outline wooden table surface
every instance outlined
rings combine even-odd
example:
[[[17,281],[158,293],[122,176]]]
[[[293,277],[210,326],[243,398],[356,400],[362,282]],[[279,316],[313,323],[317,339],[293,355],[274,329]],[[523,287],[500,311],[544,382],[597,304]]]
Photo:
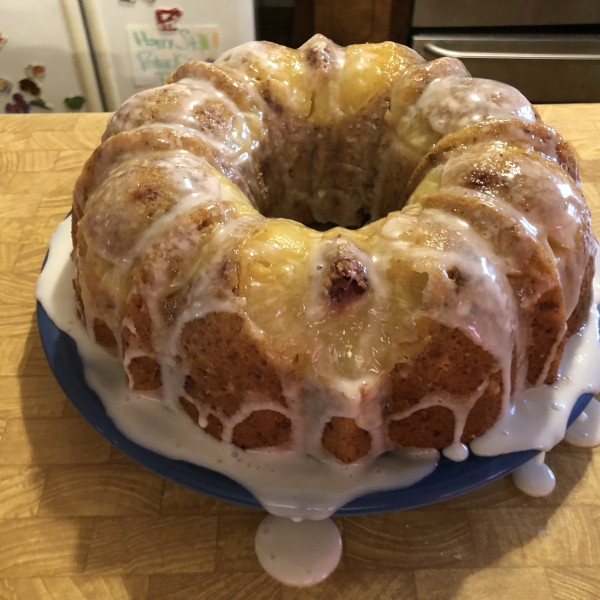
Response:
[[[426,600],[474,599],[583,600],[600,598],[600,451],[558,446],[546,458],[558,478],[555,493],[543,499],[526,498],[507,477],[466,496],[423,509],[379,516],[337,519],[345,544],[340,567],[325,583],[304,591],[281,586],[262,571],[253,551],[254,533],[264,514],[201,496],[155,475],[115,450],[80,417],[57,385],[43,355],[37,331],[33,287],[52,231],[69,209],[71,189],[83,163],[99,141],[107,115],[71,115],[0,116],[0,599],[30,600],[41,598],[118,600],[257,599],[290,600],[294,598]],[[541,106],[542,117],[573,143],[579,156],[584,190],[595,217],[595,234],[600,234],[600,105]]]

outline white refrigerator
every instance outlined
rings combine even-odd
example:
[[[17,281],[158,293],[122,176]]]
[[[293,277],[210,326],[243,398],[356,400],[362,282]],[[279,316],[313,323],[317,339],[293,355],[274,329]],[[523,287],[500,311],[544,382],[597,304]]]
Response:
[[[101,111],[103,107],[83,17],[78,0],[0,0],[0,112],[9,113],[86,111]]]
[[[253,0],[173,0],[169,2],[158,0],[0,0],[0,113],[89,111],[116,110],[127,98],[138,91],[163,84],[167,75],[188,60],[211,60],[232,47],[255,39],[255,20]]]
[[[255,20],[253,0],[174,0],[168,3],[152,0],[80,0],[87,24],[105,104],[107,110],[115,110],[130,96],[140,90],[163,84],[167,75],[188,60],[213,60],[223,52],[235,46],[255,39]]]

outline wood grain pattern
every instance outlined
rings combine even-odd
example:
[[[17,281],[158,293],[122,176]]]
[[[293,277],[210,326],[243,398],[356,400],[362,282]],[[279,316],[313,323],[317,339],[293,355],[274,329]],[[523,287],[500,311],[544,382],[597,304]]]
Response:
[[[580,450],[561,444],[547,458],[558,479],[557,490],[548,498],[534,499],[521,495],[508,478],[464,496],[430,507],[404,513],[337,520],[345,542],[341,565],[329,580],[307,591],[282,587],[262,572],[253,551],[253,534],[262,514],[199,495],[149,472],[110,446],[81,418],[59,389],[42,354],[34,313],[33,287],[52,231],[69,209],[71,188],[85,160],[98,142],[107,118],[105,114],[0,116],[0,429],[0,600],[150,600],[227,599],[288,600],[305,599],[476,600],[499,597],[520,600],[590,600],[600,598],[600,450]],[[574,143],[580,158],[584,190],[600,234],[600,105],[538,107],[544,119]]]

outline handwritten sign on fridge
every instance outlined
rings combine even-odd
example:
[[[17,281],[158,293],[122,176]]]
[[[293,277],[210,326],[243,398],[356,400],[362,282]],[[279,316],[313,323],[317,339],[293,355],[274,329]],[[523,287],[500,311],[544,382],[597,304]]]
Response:
[[[217,26],[192,25],[181,26],[175,31],[162,32],[153,24],[136,25],[131,23],[127,28],[128,41],[133,68],[133,76],[136,87],[146,87],[164,84],[167,76],[183,63],[193,60],[203,60],[214,61],[219,54],[219,34]]]

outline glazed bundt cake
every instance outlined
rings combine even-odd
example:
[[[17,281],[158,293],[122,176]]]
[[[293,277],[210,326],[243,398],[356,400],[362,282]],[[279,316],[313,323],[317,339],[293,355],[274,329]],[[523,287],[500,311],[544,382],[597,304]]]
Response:
[[[74,192],[72,235],[77,273],[74,284],[81,319],[99,344],[122,357],[131,388],[186,414],[211,436],[244,449],[268,448],[334,457],[345,463],[371,458],[396,447],[449,449],[464,444],[488,430],[522,390],[555,381],[565,340],[582,328],[590,306],[595,249],[588,208],[581,192],[576,161],[570,145],[543,123],[530,103],[516,90],[504,84],[470,77],[460,61],[447,57],[428,63],[412,50],[392,42],[341,47],[317,35],[296,51],[267,42],[247,43],[224,54],[213,64],[194,62],[182,65],[164,86],[134,95],[110,119],[103,141],[85,165]]]

